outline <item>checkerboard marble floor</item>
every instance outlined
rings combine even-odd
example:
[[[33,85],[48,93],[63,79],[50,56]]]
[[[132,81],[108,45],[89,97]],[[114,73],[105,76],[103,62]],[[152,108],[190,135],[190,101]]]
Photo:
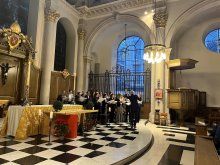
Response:
[[[100,164],[98,161],[91,161],[98,157],[106,155],[108,153],[113,152],[119,149],[124,147],[136,139],[139,135],[139,130],[131,130],[126,123],[117,124],[111,123],[109,125],[98,125],[93,131],[85,132],[82,136],[78,136],[74,139],[65,139],[61,141],[56,137],[52,136],[51,141],[52,145],[46,145],[48,142],[48,137],[44,136],[40,136],[30,137],[25,140],[15,140],[9,137],[0,138],[0,164],[3,165],[15,165],[13,164],[30,165],[34,164],[43,165],[51,165],[74,164]]]
[[[149,129],[153,135],[154,137],[154,142],[152,146],[148,152],[147,152],[141,157],[135,161],[130,164],[133,165],[141,165],[146,163],[146,161],[148,165],[180,165],[178,164],[187,165],[193,165],[194,163],[194,159],[195,137],[195,128],[192,127],[192,125],[187,127],[179,127],[174,125],[168,126],[162,126],[153,124],[149,122],[149,123],[146,124],[147,129]]]

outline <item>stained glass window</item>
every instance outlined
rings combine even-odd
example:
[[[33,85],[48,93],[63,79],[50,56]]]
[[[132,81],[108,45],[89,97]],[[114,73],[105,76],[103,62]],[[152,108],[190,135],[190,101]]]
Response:
[[[215,52],[220,53],[220,29],[215,29],[217,30],[214,30],[208,33],[205,38],[205,44],[206,48],[207,48],[211,51]]]

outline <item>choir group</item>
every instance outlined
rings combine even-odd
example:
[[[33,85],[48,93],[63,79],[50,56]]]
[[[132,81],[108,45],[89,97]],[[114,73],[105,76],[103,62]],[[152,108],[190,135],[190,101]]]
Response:
[[[64,90],[63,94],[58,96],[58,100],[59,100],[65,103],[85,105],[92,102],[93,104],[94,109],[98,110],[97,121],[101,123],[105,123],[110,122],[110,123],[115,122],[115,123],[126,122],[130,123],[132,129],[136,128],[136,123],[139,122],[140,116],[140,107],[142,103],[141,96],[139,95],[134,94],[134,91],[132,91],[128,94],[123,95],[118,93],[116,97],[111,91],[109,94],[100,92],[78,92],[74,97],[72,90],[70,90],[67,94]]]

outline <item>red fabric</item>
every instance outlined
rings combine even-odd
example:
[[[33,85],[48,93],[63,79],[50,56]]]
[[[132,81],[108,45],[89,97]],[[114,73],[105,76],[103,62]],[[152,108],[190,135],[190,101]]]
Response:
[[[78,123],[78,115],[58,115],[57,118],[57,120],[64,121],[66,121],[68,124],[69,128],[69,132],[66,136],[66,137],[71,138],[76,138],[77,136],[77,132],[78,126],[77,121]]]

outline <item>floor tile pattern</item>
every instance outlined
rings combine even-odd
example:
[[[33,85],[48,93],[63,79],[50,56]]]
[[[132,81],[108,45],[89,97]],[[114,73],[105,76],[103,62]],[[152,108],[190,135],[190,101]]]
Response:
[[[40,165],[49,164],[74,164],[74,162],[80,162],[80,159],[85,159],[94,158],[101,155],[105,154],[108,152],[113,151],[126,145],[134,140],[138,136],[139,132],[136,130],[132,130],[129,128],[127,123],[123,123],[117,124],[111,123],[108,125],[98,125],[93,131],[85,132],[80,136],[74,139],[65,139],[61,141],[56,137],[51,137],[51,141],[52,145],[46,145],[48,142],[48,137],[44,136],[40,136],[30,137],[26,140],[15,140],[10,137],[0,138],[0,165],[13,164],[29,165],[36,164]]]
[[[179,165],[180,163],[185,161],[184,159],[183,153],[190,152],[192,152],[189,154],[194,154],[194,147],[188,147],[184,145],[191,144],[189,145],[195,144],[195,129],[191,128],[190,129],[186,127],[183,128],[179,127],[157,126],[159,127],[156,128],[163,129],[161,130],[165,133],[163,135],[167,137],[166,140],[171,142],[168,147],[166,151],[163,155],[158,165]],[[177,144],[172,144],[172,142],[177,142]]]

